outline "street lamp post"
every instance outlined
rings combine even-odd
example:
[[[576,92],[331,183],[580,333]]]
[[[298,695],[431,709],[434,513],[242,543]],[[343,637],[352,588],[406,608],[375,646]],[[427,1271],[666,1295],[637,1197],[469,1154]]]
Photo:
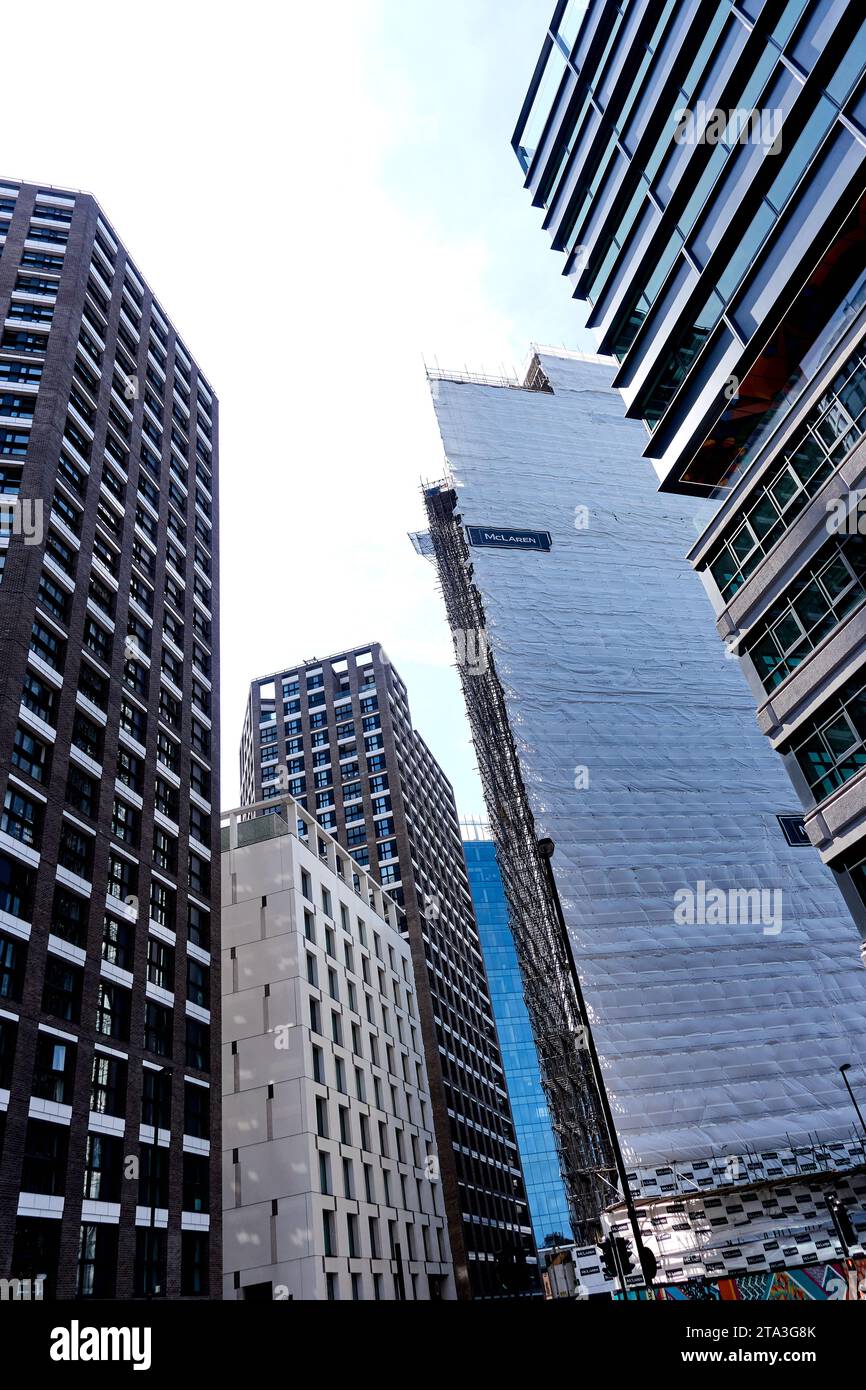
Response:
[[[848,1078],[847,1074],[851,1067],[851,1064],[846,1062],[838,1068],[841,1074],[853,1106],[858,1117],[859,1123],[865,1139],[866,1137],[866,1123]]]

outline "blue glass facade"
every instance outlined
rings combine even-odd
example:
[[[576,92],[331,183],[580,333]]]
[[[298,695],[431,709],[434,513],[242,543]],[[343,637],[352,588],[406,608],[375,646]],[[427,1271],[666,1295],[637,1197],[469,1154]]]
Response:
[[[492,840],[464,839],[464,850],[511,1103],[536,1243],[541,1246],[548,1235],[555,1232],[571,1236],[568,1209],[546,1100],[541,1083],[538,1059],[523,994],[514,942],[508,924],[508,909]]]

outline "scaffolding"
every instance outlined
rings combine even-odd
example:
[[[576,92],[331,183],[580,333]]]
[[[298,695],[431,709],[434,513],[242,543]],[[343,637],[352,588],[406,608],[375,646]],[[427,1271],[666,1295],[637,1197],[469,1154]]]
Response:
[[[539,849],[536,831],[493,655],[489,651],[483,670],[459,662],[459,670],[503,882],[527,1006],[538,1051],[542,1083],[548,1102],[575,1239],[586,1246],[602,1239],[602,1210],[623,1197],[616,1185],[616,1168],[588,1048],[589,1017],[574,985],[544,859]],[[424,497],[443,598],[452,632],[483,634],[487,623],[480,597],[473,583],[469,551],[457,509],[457,496],[448,480],[424,488]]]

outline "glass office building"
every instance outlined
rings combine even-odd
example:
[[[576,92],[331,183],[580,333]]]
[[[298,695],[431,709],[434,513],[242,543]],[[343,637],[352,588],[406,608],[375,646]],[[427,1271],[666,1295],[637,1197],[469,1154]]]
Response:
[[[866,942],[866,597],[863,581],[861,500],[866,494],[866,12],[849,0],[561,0],[555,9],[514,135],[514,149],[575,296],[586,301],[600,351],[614,359],[627,415],[646,425],[645,453],[664,490],[718,499],[720,506],[689,553],[714,607],[719,634],[741,663],[756,702],[759,727],[783,759],[803,807],[807,834],[831,869]]]
[[[541,1080],[538,1058],[524,996],[514,940],[510,929],[505,893],[489,826],[485,822],[463,821],[461,827],[466,863],[514,1119],[536,1244],[541,1247],[550,1234],[570,1235],[570,1219],[548,1107]]]

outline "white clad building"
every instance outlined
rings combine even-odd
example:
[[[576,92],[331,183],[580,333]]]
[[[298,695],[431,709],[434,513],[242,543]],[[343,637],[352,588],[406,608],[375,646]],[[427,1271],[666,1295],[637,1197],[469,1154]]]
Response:
[[[454,1286],[409,947],[398,929],[398,906],[292,798],[224,813],[222,834],[224,1295],[227,1299],[422,1300],[454,1298]]]
[[[523,381],[436,378],[431,385],[449,473],[426,493],[432,535],[417,542],[438,567],[507,889],[540,1048],[553,1057],[554,1119],[563,1137],[582,1240],[595,1238],[598,1209],[612,1200],[603,1178],[592,1191],[585,1174],[604,1170],[600,1121],[592,1117],[591,1082],[582,1062],[557,1050],[568,1030],[578,1038],[565,957],[556,964],[554,908],[536,842],[553,840],[553,876],[633,1191],[646,1213],[647,1235],[670,1279],[772,1268],[841,1253],[820,1193],[832,1174],[860,1171],[864,1138],[839,1068],[850,1061],[854,1086],[866,1089],[866,976],[858,959],[857,933],[832,877],[808,843],[789,843],[779,815],[798,821],[790,781],[756,726],[752,698],[736,662],[727,659],[706,619],[705,596],[683,557],[713,508],[690,498],[659,493],[640,453],[646,438],[641,423],[623,418],[609,361],[539,349]],[[782,1181],[774,1199],[757,1200],[749,1234],[732,1243],[730,1229],[744,1225],[742,1188]],[[811,1201],[798,1207],[793,1187],[803,1178]],[[854,1220],[865,1202],[844,1189]],[[699,1194],[710,1191],[713,1204],[704,1215]],[[779,1249],[779,1228],[797,1232]],[[679,1210],[656,1210],[669,1199]]]

